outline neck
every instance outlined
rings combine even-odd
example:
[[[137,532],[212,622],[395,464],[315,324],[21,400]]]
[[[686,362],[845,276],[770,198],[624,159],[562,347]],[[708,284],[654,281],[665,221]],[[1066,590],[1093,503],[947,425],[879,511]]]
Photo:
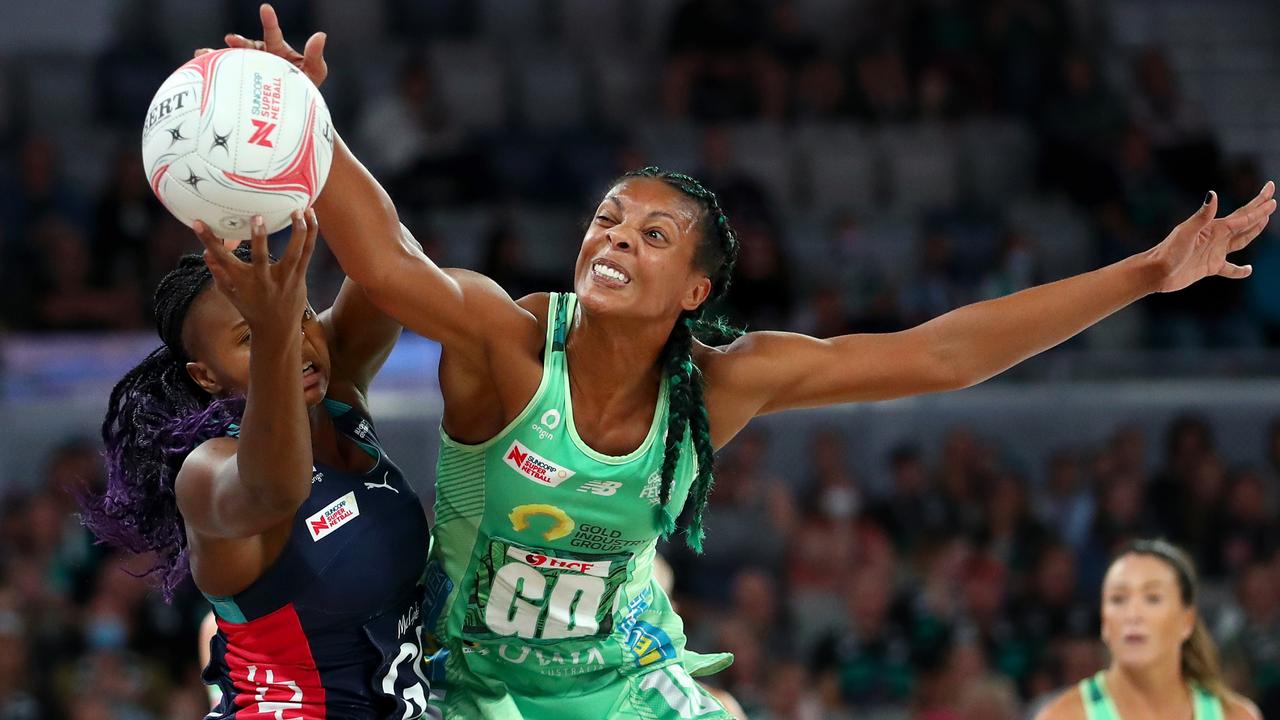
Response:
[[[583,397],[579,389],[585,391],[593,401],[607,406],[617,404],[627,405],[633,402],[651,402],[662,371],[660,363],[662,353],[674,324],[606,318],[589,315],[579,304],[565,347],[576,399]]]
[[[1115,663],[1106,671],[1107,683],[1114,695],[1118,692],[1127,697],[1140,697],[1151,707],[1158,707],[1185,702],[1187,698],[1187,680],[1181,672],[1181,658],[1175,654],[1172,659],[1162,660],[1147,667],[1128,667]]]
[[[317,462],[337,467],[344,467],[338,431],[333,419],[322,402],[307,410],[312,442],[313,464]]]

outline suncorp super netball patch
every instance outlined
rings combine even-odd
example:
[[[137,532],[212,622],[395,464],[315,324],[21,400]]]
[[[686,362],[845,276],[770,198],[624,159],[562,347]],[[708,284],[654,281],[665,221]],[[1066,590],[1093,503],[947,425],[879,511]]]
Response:
[[[513,442],[504,457],[505,463],[532,481],[542,485],[556,487],[575,474],[574,471],[564,468],[536,454],[517,440]]]
[[[334,501],[327,507],[307,518],[307,526],[314,542],[322,539],[358,516],[360,512],[357,503],[354,490]]]

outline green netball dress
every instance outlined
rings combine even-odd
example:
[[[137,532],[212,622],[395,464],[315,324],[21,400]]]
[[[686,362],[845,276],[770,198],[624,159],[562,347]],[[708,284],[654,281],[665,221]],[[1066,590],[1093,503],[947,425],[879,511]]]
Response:
[[[443,691],[435,701],[448,718],[643,718],[647,719],[731,717],[690,677],[715,673],[733,661],[730,654],[701,655],[686,650],[682,623],[653,577],[667,404],[663,387],[648,436],[636,450],[624,456],[606,456],[587,447],[575,429],[564,346],[577,302],[573,295],[551,294],[542,381],[526,408],[500,433],[485,443],[464,446],[442,432],[431,556],[439,595],[434,630],[446,653]],[[691,440],[686,435],[670,500],[670,513],[679,514],[696,472]]]
[[[1107,690],[1103,671],[1079,682],[1079,688],[1086,715],[1086,720],[1122,720]],[[1224,720],[1225,715],[1221,700],[1199,685],[1192,683],[1194,710],[1194,720]]]

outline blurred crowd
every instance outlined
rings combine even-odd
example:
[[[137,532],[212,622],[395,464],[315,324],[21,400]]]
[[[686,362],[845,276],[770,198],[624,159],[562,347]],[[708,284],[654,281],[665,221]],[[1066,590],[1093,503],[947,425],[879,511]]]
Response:
[[[1100,446],[1065,446],[1045,459],[1044,482],[1034,483],[1013,467],[998,443],[960,426],[935,447],[899,446],[886,457],[853,457],[839,428],[813,433],[808,463],[783,476],[766,471],[772,436],[750,428],[720,457],[704,555],[694,557],[678,541],[662,548],[676,573],[674,600],[684,617],[691,648],[732,650],[735,664],[712,680],[734,693],[753,719],[906,718],[913,720],[1014,720],[1028,716],[1057,690],[1099,670],[1106,659],[1099,637],[1100,584],[1114,548],[1134,537],[1164,536],[1191,549],[1204,581],[1200,609],[1220,644],[1228,683],[1258,701],[1266,715],[1280,711],[1280,422],[1269,432],[1266,467],[1226,467],[1211,426],[1191,414],[1175,420],[1159,438],[1122,425]],[[93,443],[72,439],[51,454],[42,480],[30,492],[4,494],[0,508],[0,720],[163,720],[200,717],[204,694],[197,677],[196,630],[208,605],[188,581],[167,605],[135,574],[148,564],[97,547],[74,517],[74,493],[101,480],[101,461]]]
[[[1171,423],[1164,438],[1149,438],[1136,428],[1120,426],[1101,447],[1065,448],[1044,459],[1046,481],[1038,487],[1012,467],[997,445],[961,426],[938,447],[901,446],[884,458],[852,458],[838,429],[814,434],[807,454],[812,464],[787,477],[764,471],[770,436],[749,429],[720,460],[705,555],[696,558],[671,547],[680,604],[694,647],[730,649],[737,659],[719,678],[755,719],[909,717],[918,720],[1013,720],[1027,716],[1060,689],[1102,669],[1106,652],[1099,639],[1100,586],[1113,552],[1130,538],[1164,536],[1190,549],[1207,586],[1200,607],[1221,645],[1228,682],[1275,713],[1280,695],[1280,534],[1280,422],[1270,432],[1269,468],[1225,467],[1211,428],[1192,415]],[[1149,466],[1147,443],[1160,442],[1159,462]],[[871,477],[887,474],[887,491],[874,493]]]
[[[717,191],[742,239],[742,255],[725,313],[749,328],[788,328],[820,335],[901,329],[962,305],[1109,262],[1151,246],[1216,188],[1224,210],[1245,202],[1263,184],[1263,158],[1224,151],[1223,131],[1186,91],[1168,46],[1118,47],[1088,3],[1063,0],[835,0],[827,28],[801,21],[816,0],[517,1],[405,0],[359,3],[276,0],[281,22],[296,46],[312,28],[330,30],[328,101],[340,132],[389,189],[407,223],[434,258],[487,272],[513,294],[567,287],[575,229],[613,176],[653,161],[689,171]],[[1131,536],[1163,535],[1191,549],[1208,583],[1203,610],[1221,644],[1229,682],[1280,715],[1280,424],[1271,432],[1267,467],[1227,467],[1211,427],[1188,415],[1157,439],[1123,426],[1101,447],[1068,447],[1044,459],[1046,482],[1033,484],[976,431],[959,427],[939,446],[902,445],[886,457],[852,457],[838,428],[811,437],[810,464],[782,477],[765,471],[771,436],[750,429],[721,456],[704,556],[666,547],[676,574],[676,596],[695,649],[731,649],[738,659],[718,680],[758,719],[909,717],[915,720],[1000,720],[1026,717],[1056,689],[1097,670],[1106,658],[1098,639],[1098,587],[1112,549]],[[158,280],[195,241],[150,195],[138,152],[138,127],[152,93],[196,43],[217,44],[223,29],[258,36],[256,0],[207,3],[209,30],[176,35],[161,25],[167,0],[124,0],[106,47],[53,64],[0,50],[0,197],[0,333],[150,328],[149,297]],[[189,582],[168,605],[131,575],[148,564],[98,548],[74,518],[75,488],[101,480],[97,445],[73,439],[53,453],[35,490],[0,492],[0,720],[159,720],[200,717],[206,700],[197,675],[194,637],[207,605]],[[1124,348],[1248,348],[1280,345],[1280,283],[1209,281],[1174,296],[1147,299],[1113,343]],[[81,125],[15,112],[62,79],[87,78],[91,96],[72,95]],[[334,260],[320,249],[312,262],[313,303],[324,308],[342,279]],[[1236,262],[1280,273],[1280,248],[1266,234]],[[356,6],[376,23],[321,24]]]
[[[936,1],[672,0],[636,8],[615,0],[489,2],[388,0],[361,8],[360,20],[330,30],[328,98],[340,131],[390,190],[408,224],[443,263],[472,265],[498,278],[512,294],[566,285],[577,226],[612,177],[652,161],[692,172],[719,193],[744,242],[732,299],[724,310],[749,327],[792,328],[820,334],[901,329],[966,303],[1099,265],[1152,246],[1216,187],[1225,210],[1249,199],[1265,180],[1256,156],[1228,154],[1201,104],[1187,95],[1164,47],[1117,47],[1090,3],[1049,0]],[[224,28],[256,37],[256,1],[228,0],[201,21],[226,24],[203,33],[154,8],[165,0],[121,1],[117,30],[97,56],[83,59],[94,94],[85,129],[10,116],[0,127],[6,161],[0,171],[2,327],[31,331],[146,328],[149,292],[177,255],[195,248],[189,233],[168,217],[148,191],[137,150],[137,129],[153,90],[189,50],[183,42],[214,44]],[[1143,303],[1141,320],[1110,341],[1120,347],[1260,347],[1280,338],[1280,296],[1266,284],[1210,280],[1185,293]],[[324,22],[340,22],[332,3],[283,0],[275,6],[295,44]],[[7,67],[12,94],[37,98],[50,81],[19,57]],[[340,281],[340,269],[321,252],[312,270],[322,306]],[[1253,263],[1260,274],[1280,262],[1266,237],[1238,261]],[[606,42],[600,33],[640,27]],[[827,12],[825,26],[814,29],[814,12]]]

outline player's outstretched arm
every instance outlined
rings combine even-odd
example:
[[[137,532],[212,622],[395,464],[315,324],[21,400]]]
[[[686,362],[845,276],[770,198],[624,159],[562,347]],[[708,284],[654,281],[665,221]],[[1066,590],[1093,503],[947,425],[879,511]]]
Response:
[[[525,326],[537,334],[536,318],[518,306],[494,281],[471,271],[439,269],[422,251],[419,245],[401,224],[393,202],[381,186],[351,152],[336,134],[330,174],[314,207],[325,228],[324,237],[347,276],[360,285],[378,308],[411,330],[435,340],[459,356],[481,359],[490,339],[508,338]],[[293,63],[319,87],[328,74],[323,55],[325,33],[313,33],[300,54],[285,42],[274,9],[267,3],[260,8],[264,39],[256,41],[237,35],[226,35],[228,46],[264,50]]]
[[[291,517],[310,492],[312,458],[311,435],[301,374],[303,364],[301,323],[307,309],[305,279],[318,228],[312,212],[295,216],[290,244],[278,262],[269,263],[266,229],[257,218],[251,231],[252,263],[241,262],[200,222],[195,229],[205,247],[205,258],[217,288],[245,318],[250,345],[248,391],[238,439],[216,438],[205,442],[187,456],[174,484],[177,501],[186,524],[206,537],[237,538],[255,536]]]
[[[826,340],[786,333],[751,333],[708,357],[707,374],[713,395],[724,398],[731,419],[789,409],[867,400],[878,400],[967,387],[982,382],[1027,358],[1060,343],[1149,293],[1177,291],[1209,275],[1244,279],[1252,269],[1227,262],[1226,255],[1243,248],[1263,231],[1276,207],[1274,183],[1268,182],[1252,202],[1221,219],[1216,218],[1217,196],[1211,192],[1203,207],[1173,230],[1160,244],[1145,252],[1100,269],[996,299],[962,307],[912,329],[896,333],[840,336]]]

